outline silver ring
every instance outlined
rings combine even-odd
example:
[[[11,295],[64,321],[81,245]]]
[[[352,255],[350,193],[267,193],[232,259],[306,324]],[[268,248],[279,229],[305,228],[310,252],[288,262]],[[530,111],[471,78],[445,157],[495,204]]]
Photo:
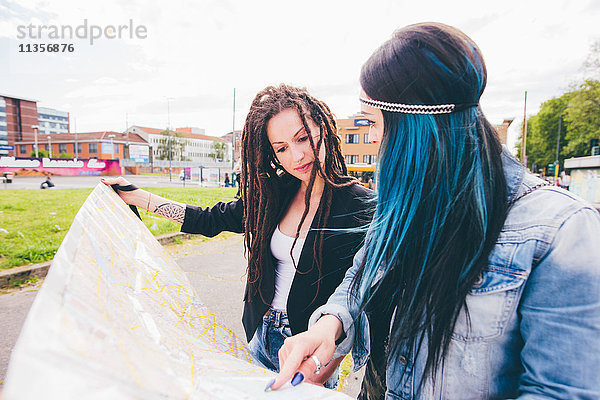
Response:
[[[316,355],[312,355],[311,358],[314,362],[315,362],[316,366],[314,374],[317,375],[319,375],[320,374],[322,365],[320,361],[317,357]]]

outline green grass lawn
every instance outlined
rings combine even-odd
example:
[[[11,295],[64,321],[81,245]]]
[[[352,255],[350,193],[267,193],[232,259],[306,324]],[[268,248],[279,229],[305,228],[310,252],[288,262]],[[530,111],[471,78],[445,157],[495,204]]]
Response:
[[[22,265],[41,262],[52,259],[68,230],[77,212],[93,189],[67,189],[63,190],[0,190],[0,270]],[[210,206],[220,201],[228,201],[233,199],[237,189],[233,188],[144,188],[157,195],[180,202],[205,207]],[[155,236],[180,231],[179,225],[143,210],[139,210],[145,224]]]

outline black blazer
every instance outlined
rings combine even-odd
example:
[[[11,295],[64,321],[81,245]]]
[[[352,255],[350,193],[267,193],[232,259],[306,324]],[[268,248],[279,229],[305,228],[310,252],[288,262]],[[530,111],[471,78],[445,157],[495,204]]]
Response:
[[[307,330],[309,317],[318,307],[324,304],[342,281],[346,271],[352,264],[354,255],[361,246],[364,238],[364,232],[356,232],[324,231],[322,272],[320,284],[313,251],[316,237],[316,217],[305,241],[288,298],[287,311],[292,333],[296,334]],[[330,214],[325,224],[325,228],[339,229],[360,227],[370,223],[374,209],[374,192],[358,184],[333,189]],[[197,233],[212,237],[223,231],[244,233],[243,216],[243,201],[240,199],[226,203],[221,202],[210,208],[203,209],[195,206],[187,205],[184,222],[180,231],[188,233]],[[272,256],[262,270],[262,281],[260,289],[265,302],[258,293],[251,295],[247,284],[244,299],[244,308],[242,321],[249,343],[274,297],[276,259]]]

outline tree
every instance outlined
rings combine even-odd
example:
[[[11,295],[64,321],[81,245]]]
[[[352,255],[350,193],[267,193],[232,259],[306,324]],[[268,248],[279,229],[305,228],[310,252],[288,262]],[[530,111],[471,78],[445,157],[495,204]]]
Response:
[[[540,168],[554,162],[556,157],[556,148],[559,122],[561,109],[569,104],[572,93],[568,92],[557,98],[553,98],[543,103],[538,113],[527,120],[527,166],[533,170],[533,164]],[[563,119],[561,129],[561,133],[560,148],[564,147],[567,143],[565,132],[567,132],[569,123],[565,119],[565,112],[563,112]],[[565,159],[559,154],[559,161]],[[520,158],[520,145],[517,153]]]
[[[569,126],[565,136],[568,142],[564,150],[565,157],[578,157],[590,155],[590,140],[600,138],[600,81],[589,79],[579,86],[578,90],[574,92],[569,103],[570,108],[565,111],[565,119]]]
[[[175,131],[170,131],[171,135],[171,161],[187,161],[185,155],[186,143],[183,137],[182,133]],[[169,160],[169,136],[167,130],[161,132],[162,136],[157,147],[157,154],[156,159],[165,160]]]
[[[596,77],[600,76],[600,40],[595,41],[590,48],[590,52],[583,66],[586,73],[591,77],[597,76]]]
[[[555,161],[558,130],[561,111],[563,116],[561,127],[559,149],[559,163],[563,162],[565,158],[579,157],[591,155],[591,139],[600,139],[600,80],[588,78],[583,83],[572,85],[571,90],[560,97],[551,99],[542,104],[539,112],[528,119],[527,140],[527,146],[528,166],[531,167],[534,163],[538,166],[543,167]],[[593,44],[584,66],[585,71],[591,76],[600,76],[600,40]],[[516,151],[520,158],[520,148]]]
[[[227,146],[225,143],[217,141],[213,141],[210,156],[212,158],[216,161],[221,161],[225,160],[225,156],[227,152]]]
[[[556,158],[556,148],[559,120],[563,109],[560,137],[559,152],[559,163],[563,163],[564,159],[569,158],[587,156],[591,154],[591,148],[590,144],[592,139],[600,139],[600,81],[589,79],[578,86],[574,86],[570,92],[564,93],[561,97],[551,99],[543,103],[538,113],[528,119],[527,144],[528,167],[532,167],[534,163],[540,167],[553,163]],[[516,152],[520,158],[520,147]]]

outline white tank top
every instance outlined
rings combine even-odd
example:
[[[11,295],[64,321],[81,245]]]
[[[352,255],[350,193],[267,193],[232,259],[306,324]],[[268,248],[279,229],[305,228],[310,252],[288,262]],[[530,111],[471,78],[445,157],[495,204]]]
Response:
[[[270,244],[271,252],[278,262],[275,271],[275,292],[271,307],[275,309],[287,312],[287,302],[290,289],[296,272],[290,253],[294,239],[282,233],[277,225],[272,237]],[[297,266],[300,258],[301,252],[305,242],[306,238],[298,238],[293,251],[294,260]]]

